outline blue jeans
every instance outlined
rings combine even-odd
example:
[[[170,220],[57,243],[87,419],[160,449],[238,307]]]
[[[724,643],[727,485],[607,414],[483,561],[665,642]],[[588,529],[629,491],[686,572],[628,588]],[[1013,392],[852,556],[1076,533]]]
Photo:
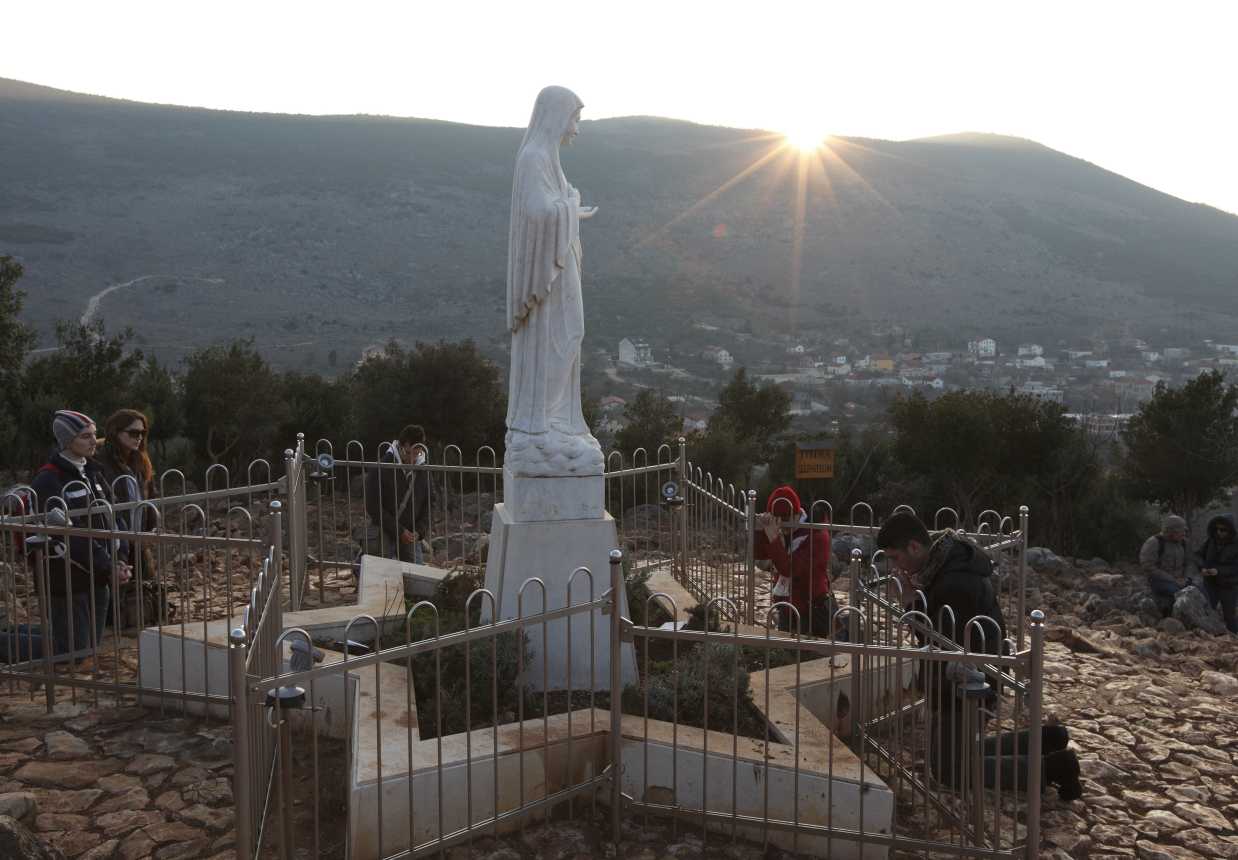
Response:
[[[1203,588],[1210,607],[1216,608],[1219,603],[1226,627],[1232,633],[1238,634],[1238,585],[1229,585],[1223,586],[1217,583],[1217,576],[1203,577]]]
[[[1176,594],[1185,587],[1177,584],[1174,580],[1166,576],[1150,574],[1148,580],[1153,599],[1164,616],[1169,617],[1172,613],[1173,606],[1175,601]]]
[[[110,588],[104,586],[91,592],[74,593],[71,598],[66,595],[51,595],[48,617],[52,628],[52,656],[88,650],[99,643],[106,623],[110,601]],[[47,637],[38,625],[18,625],[0,633],[0,660],[9,664],[44,658]],[[94,619],[92,637],[92,598]]]

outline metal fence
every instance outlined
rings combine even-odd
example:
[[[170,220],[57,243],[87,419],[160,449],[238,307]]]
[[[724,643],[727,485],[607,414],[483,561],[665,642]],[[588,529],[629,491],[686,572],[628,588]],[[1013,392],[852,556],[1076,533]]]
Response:
[[[328,601],[328,582],[334,573],[355,570],[362,553],[445,566],[484,566],[494,505],[503,502],[503,470],[494,449],[485,445],[468,458],[458,446],[450,444],[438,449],[422,464],[398,463],[389,441],[369,450],[359,440],[348,441],[340,451],[329,439],[318,439],[311,450],[300,433],[295,446],[285,451],[286,526],[290,573],[294,586],[294,610],[316,592],[320,604]],[[683,473],[683,445],[677,457],[666,444],[651,455],[642,448],[629,455],[614,451],[606,459],[605,488],[607,510],[613,514],[621,541],[643,557],[670,558],[674,517],[661,498],[661,485]],[[385,519],[395,522],[396,516],[404,522],[425,524],[412,543],[402,544],[399,535],[375,524]],[[410,476],[427,487],[428,509],[422,514],[417,492],[405,499],[407,482],[382,480],[384,472]]]
[[[515,619],[493,621],[494,595],[479,588],[457,607],[420,602],[399,620],[357,615],[330,641],[286,625],[285,611],[347,602],[360,552],[395,554],[366,512],[405,501],[364,492],[387,469],[424,476],[431,490],[425,553],[439,566],[478,567],[484,560],[492,507],[502,500],[501,469],[489,447],[466,459],[451,445],[423,465],[395,464],[351,441],[340,460],[326,439],[309,450],[299,437],[278,480],[265,460],[251,464],[240,487],[223,466],[212,466],[197,492],[176,469],[160,478],[161,498],[135,504],[99,505],[58,520],[28,513],[28,490],[0,498],[0,605],[6,613],[0,679],[43,687],[50,708],[60,687],[230,715],[233,731],[239,856],[396,857],[430,854],[531,823],[608,807],[615,841],[634,814],[665,817],[673,827],[699,828],[702,840],[737,837],[827,856],[886,857],[891,851],[979,857],[1032,856],[1038,846],[1043,628],[1037,612],[1025,626],[1027,508],[1015,520],[987,510],[964,534],[992,553],[1010,640],[995,648],[985,621],[967,625],[960,648],[946,618],[927,619],[922,601],[871,546],[879,524],[871,508],[860,502],[839,523],[827,502],[813,502],[800,529],[850,543],[845,592],[810,600],[804,617],[757,569],[757,498],[689,464],[685,446],[608,457],[604,492],[630,560],[665,566],[705,609],[696,628],[656,624],[655,604],[681,618],[673,596],[655,592],[635,625],[626,617],[610,627],[609,676],[582,688],[534,691],[525,647],[558,625],[609,625],[624,578],[623,554],[616,550],[605,584],[585,567],[570,572],[564,608],[546,611],[546,582],[564,582],[562,570],[526,579]],[[135,596],[124,599],[120,573],[110,576],[107,595],[75,593],[71,570],[91,541],[107,548],[113,571],[120,557],[133,559]],[[76,605],[90,634],[74,648],[34,646],[77,624]],[[618,672],[620,650],[630,641],[638,648],[638,681],[625,688]],[[567,651],[595,676],[600,654]],[[964,526],[944,507],[934,515],[934,528]],[[211,661],[223,652],[225,680],[215,685]]]
[[[524,639],[544,639],[550,621],[592,625],[610,623],[616,590],[624,587],[621,552],[615,550],[605,590],[584,567],[570,573],[564,609],[544,611],[545,580],[564,582],[563,573],[526,579],[516,618],[482,624],[476,619],[493,594],[479,588],[458,608],[419,602],[384,636],[384,620],[358,615],[346,629],[365,630],[376,651],[330,653],[320,665],[255,674],[257,636],[239,629],[232,638],[234,677],[237,784],[251,786],[238,803],[238,856],[398,858],[433,854],[539,822],[607,811],[612,838],[621,854],[625,821],[651,816],[699,833],[704,853],[738,838],[817,856],[873,858],[899,852],[958,857],[1033,857],[1038,840],[1042,742],[1039,727],[1043,625],[1035,613],[1028,648],[989,654],[982,621],[969,626],[966,649],[940,636],[922,612],[903,612],[897,585],[854,557],[849,569],[862,594],[854,606],[838,610],[834,627],[856,631],[850,641],[750,630],[729,598],[713,598],[706,609],[721,621],[703,630],[633,625],[626,617],[610,628],[610,675],[583,689],[546,690],[528,688]],[[625,641],[635,642],[640,672],[637,683],[624,687],[618,666]],[[275,644],[313,646],[306,630],[288,629]],[[254,751],[255,736],[271,737],[272,759]],[[676,615],[673,597],[657,592],[645,610],[659,603]],[[261,781],[272,766],[278,777],[260,803]],[[567,657],[596,667],[597,653],[571,654]]]
[[[206,654],[164,647],[164,639],[208,641],[213,626],[239,612],[270,543],[260,532],[261,509],[279,484],[267,481],[237,489],[225,487],[226,469],[208,471],[204,490],[114,505],[100,499],[80,508],[71,505],[92,493],[81,481],[67,483],[62,497],[41,500],[28,485],[11,488],[0,500],[0,660],[0,676],[13,692],[19,684],[28,684],[32,695],[41,688],[50,709],[60,690],[67,690],[74,702],[81,692],[127,698],[197,710],[209,703],[226,713],[230,699],[226,684],[211,687]],[[181,472],[163,475],[164,489],[188,490]],[[188,683],[197,676],[207,680],[205,684]]]

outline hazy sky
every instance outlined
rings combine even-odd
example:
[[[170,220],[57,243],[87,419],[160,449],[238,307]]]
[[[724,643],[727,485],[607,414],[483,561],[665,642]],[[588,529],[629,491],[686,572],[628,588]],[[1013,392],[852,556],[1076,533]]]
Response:
[[[585,119],[645,114],[742,127],[900,139],[963,131],[993,132],[1030,138],[1179,196],[1238,213],[1238,50],[1238,2],[1100,2],[1096,0],[1001,2],[776,2],[684,2],[680,0],[550,3],[403,0],[399,2],[279,1],[9,3],[0,76],[80,91],[138,100],[245,110],[311,113],[377,113],[523,127],[539,88],[555,82],[574,88],[586,104]]]

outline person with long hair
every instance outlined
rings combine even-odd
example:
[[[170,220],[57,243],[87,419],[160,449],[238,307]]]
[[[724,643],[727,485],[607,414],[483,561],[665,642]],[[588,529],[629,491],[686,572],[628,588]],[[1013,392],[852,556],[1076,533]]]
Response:
[[[147,450],[150,422],[142,412],[132,409],[120,409],[111,415],[104,424],[104,442],[96,458],[110,485],[116,503],[140,501],[154,497],[154,468]]]
[[[155,497],[154,468],[147,451],[150,421],[142,412],[132,409],[120,409],[111,415],[104,424],[104,441],[95,458],[110,489],[114,503],[139,502]],[[144,511],[135,517],[133,511],[126,510],[117,513],[117,527],[123,530],[146,531],[155,524],[147,521],[149,514]],[[130,543],[132,558],[126,559],[136,568],[137,551]],[[143,561],[150,562],[149,548],[145,549]]]

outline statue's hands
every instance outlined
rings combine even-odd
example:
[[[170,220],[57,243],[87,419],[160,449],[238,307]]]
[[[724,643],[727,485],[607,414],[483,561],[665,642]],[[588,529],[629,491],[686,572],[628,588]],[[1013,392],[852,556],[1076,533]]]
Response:
[[[578,216],[580,220],[586,220],[594,216],[598,212],[598,207],[595,206],[589,207],[582,206],[578,208]]]

